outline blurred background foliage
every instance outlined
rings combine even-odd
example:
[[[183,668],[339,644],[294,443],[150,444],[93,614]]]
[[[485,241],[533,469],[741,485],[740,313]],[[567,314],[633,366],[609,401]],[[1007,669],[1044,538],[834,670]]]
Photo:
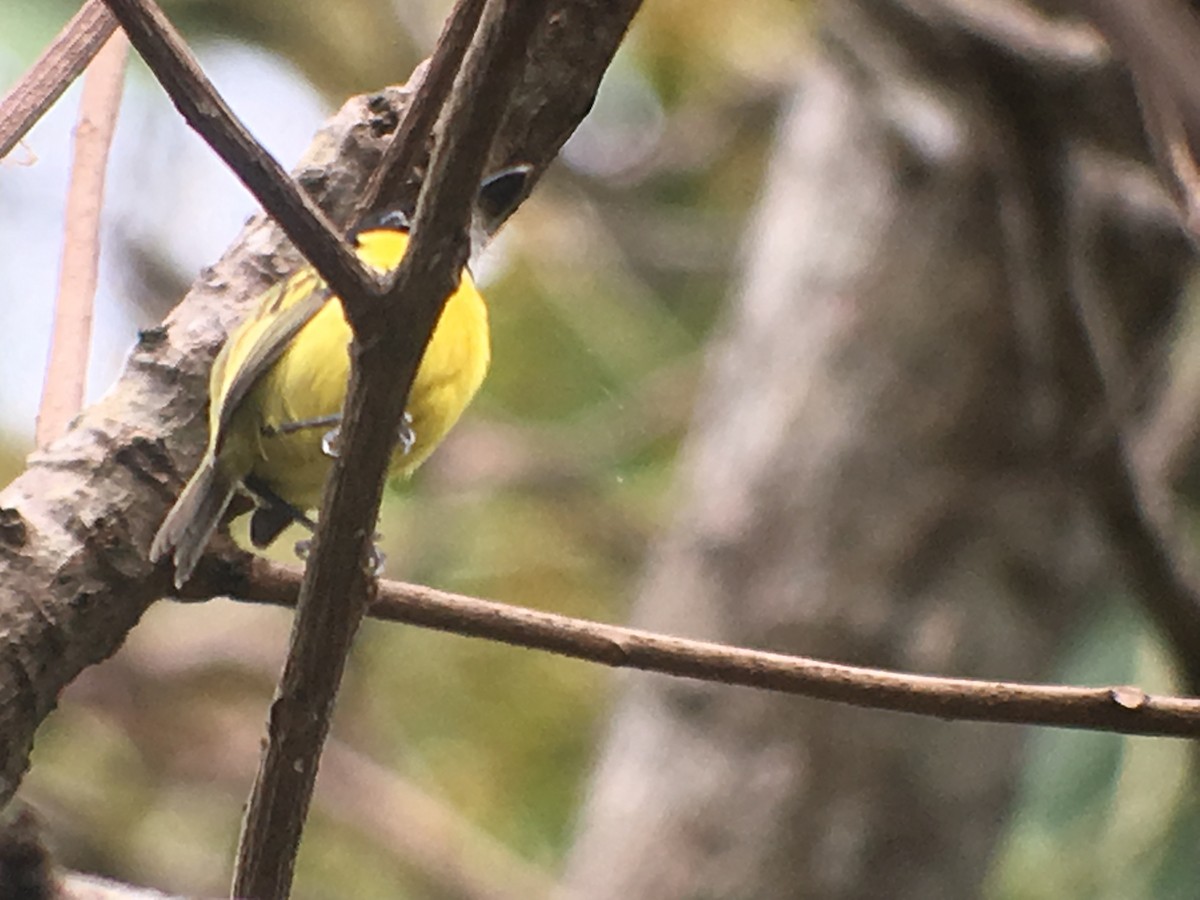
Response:
[[[607,77],[592,114],[481,267],[494,325],[494,367],[484,392],[460,428],[413,482],[393,490],[381,524],[391,576],[569,614],[620,622],[648,549],[671,512],[671,471],[703,362],[705,343],[735,277],[744,222],[757,197],[778,113],[811,38],[810,5],[776,0],[736,4],[651,0]],[[599,667],[452,636],[368,622],[352,661],[297,880],[299,897],[532,897],[550,882],[564,853],[613,679]],[[287,636],[288,613],[215,602],[155,607],[115,659],[84,674],[42,729],[22,797],[42,814],[61,862],[139,884],[204,896],[225,891],[240,812],[257,760],[258,739]],[[1197,802],[1181,793],[1189,758],[1183,744],[1047,731],[1032,734],[1023,800],[988,889],[995,898],[1194,896]],[[284,164],[293,163],[320,122],[349,95],[403,80],[432,46],[449,4],[345,0],[177,0],[165,4],[232,105]],[[181,121],[139,62],[134,61],[110,167],[91,395],[104,391],[138,328],[160,320],[202,266],[219,256],[253,206],[243,190]],[[0,326],[10,338],[0,363],[0,477],[15,476],[30,448],[54,291],[77,85],[0,168]],[[1114,596],[1108,615],[1062,664],[1064,680],[1170,687],[1169,664],[1128,603]],[[76,8],[73,3],[0,1],[0,86],[11,84]]]

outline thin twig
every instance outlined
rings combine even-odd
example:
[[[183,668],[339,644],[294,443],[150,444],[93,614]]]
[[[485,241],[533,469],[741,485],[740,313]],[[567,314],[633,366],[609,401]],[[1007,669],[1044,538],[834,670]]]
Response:
[[[101,0],[86,0],[82,8],[66,25],[29,70],[0,101],[0,159],[4,158],[29,130],[46,112],[86,67],[116,29],[118,23]]]
[[[218,94],[175,29],[152,0],[105,0],[133,44],[186,121],[221,157],[339,296],[373,297],[383,293],[383,286],[364,268],[332,223],[271,155],[253,137]]]
[[[129,43],[120,32],[113,34],[93,62],[85,77],[78,122],[75,130],[72,175],[66,204],[63,251],[50,355],[36,429],[36,444],[42,448],[62,433],[81,408],[84,398],[99,257],[99,232],[108,156],[119,110]]]
[[[433,127],[448,95],[471,37],[477,29],[486,0],[459,0],[446,21],[433,54],[425,65],[421,86],[405,113],[404,118],[359,201],[357,209],[359,215],[378,209],[405,205],[415,199],[415,187],[411,195],[406,193],[414,169],[424,161],[423,156],[428,153]]]
[[[1133,686],[1077,687],[924,676],[848,665],[676,637],[579,619],[384,579],[368,608],[369,617],[510,644],[610,666],[693,678],[710,682],[753,687],[869,708],[956,720],[1051,726],[1140,735],[1172,736],[1200,739],[1200,699],[1151,695]],[[247,555],[231,600],[294,607],[302,578],[298,569]],[[189,596],[211,596],[215,584],[190,584]]]
[[[383,477],[419,359],[446,299],[456,283],[467,256],[467,227],[482,171],[503,114],[524,67],[527,48],[542,14],[543,0],[492,0],[465,57],[439,125],[429,172],[418,199],[410,245],[384,302],[371,304],[356,296],[342,296],[343,306],[356,335],[352,356],[354,366],[343,418],[344,453],[336,459],[324,497],[315,545],[299,598],[288,658],[269,718],[266,752],[248,805],[232,893],[252,900],[287,897],[316,771],[347,654],[366,605],[372,581],[366,562],[382,493]]]

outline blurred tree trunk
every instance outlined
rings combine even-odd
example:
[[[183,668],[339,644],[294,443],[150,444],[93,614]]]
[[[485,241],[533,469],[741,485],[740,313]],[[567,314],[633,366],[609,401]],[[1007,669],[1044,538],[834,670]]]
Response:
[[[1127,78],[1092,33],[1015,3],[971,3],[975,22],[952,1],[829,3],[821,47],[807,64],[780,132],[732,313],[713,350],[709,375],[684,458],[680,516],[654,555],[635,611],[638,627],[908,671],[1020,680],[1048,680],[1057,651],[1103,588],[1129,579],[1127,536],[1113,533],[1124,493],[1108,498],[1116,458],[1098,372],[1074,304],[1085,303],[1112,346],[1095,348],[1100,358],[1136,363],[1131,375],[1148,375],[1191,259],[1167,199],[1141,161],[1145,155],[1137,106]],[[1023,734],[1019,728],[947,723],[651,676],[626,676],[583,813],[565,882],[584,899],[665,900],[672,898],[963,898],[977,895],[1013,795]],[[1153,390],[1148,377],[1121,384],[1131,409]],[[991,13],[1018,14],[1008,28]]]

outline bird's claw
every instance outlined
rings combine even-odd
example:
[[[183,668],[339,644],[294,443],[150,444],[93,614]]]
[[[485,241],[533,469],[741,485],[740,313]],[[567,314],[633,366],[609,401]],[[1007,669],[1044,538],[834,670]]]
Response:
[[[373,543],[368,554],[368,562],[373,576],[378,577],[382,575],[385,567],[386,559],[386,554],[379,548],[377,544]],[[379,535],[374,536],[378,539]]]
[[[324,433],[321,440],[321,448],[323,453],[330,458],[337,458],[341,452],[341,440],[340,427],[336,427]]]
[[[367,561],[373,576],[377,577],[382,575],[386,564],[386,554],[373,542],[368,553]],[[312,550],[313,541],[310,537],[296,542],[294,549],[296,556],[302,561],[307,562]],[[381,536],[377,532],[374,536],[375,540],[379,540]]]
[[[397,431],[397,440],[403,454],[407,455],[413,448],[416,442],[416,436],[413,427],[413,419],[410,412],[405,411],[402,419]]]
[[[397,430],[397,440],[403,454],[409,454],[416,442],[416,436],[412,426],[412,415],[406,411]],[[336,458],[340,456],[342,448],[340,427],[336,427],[324,433],[321,440],[321,448],[323,453],[330,458]]]

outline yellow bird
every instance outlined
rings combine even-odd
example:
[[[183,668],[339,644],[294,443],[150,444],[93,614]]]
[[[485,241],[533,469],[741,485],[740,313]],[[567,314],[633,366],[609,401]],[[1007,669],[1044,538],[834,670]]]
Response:
[[[253,544],[266,547],[293,520],[313,525],[304,512],[318,506],[333,455],[348,384],[351,332],[339,301],[309,265],[264,293],[255,311],[233,331],[215,360],[210,378],[209,441],[203,459],[160,528],[149,551],[152,562],[173,556],[176,588],[190,576],[240,485],[258,504],[250,528]],[[489,366],[490,346],[487,307],[467,270],[446,304],[417,370],[389,473],[409,476],[440,443],[479,389]],[[359,259],[380,274],[397,268],[408,245],[408,220],[400,213],[388,213],[359,228],[354,238]],[[479,208],[500,224],[524,187],[527,168],[520,167],[490,178],[481,189]]]

